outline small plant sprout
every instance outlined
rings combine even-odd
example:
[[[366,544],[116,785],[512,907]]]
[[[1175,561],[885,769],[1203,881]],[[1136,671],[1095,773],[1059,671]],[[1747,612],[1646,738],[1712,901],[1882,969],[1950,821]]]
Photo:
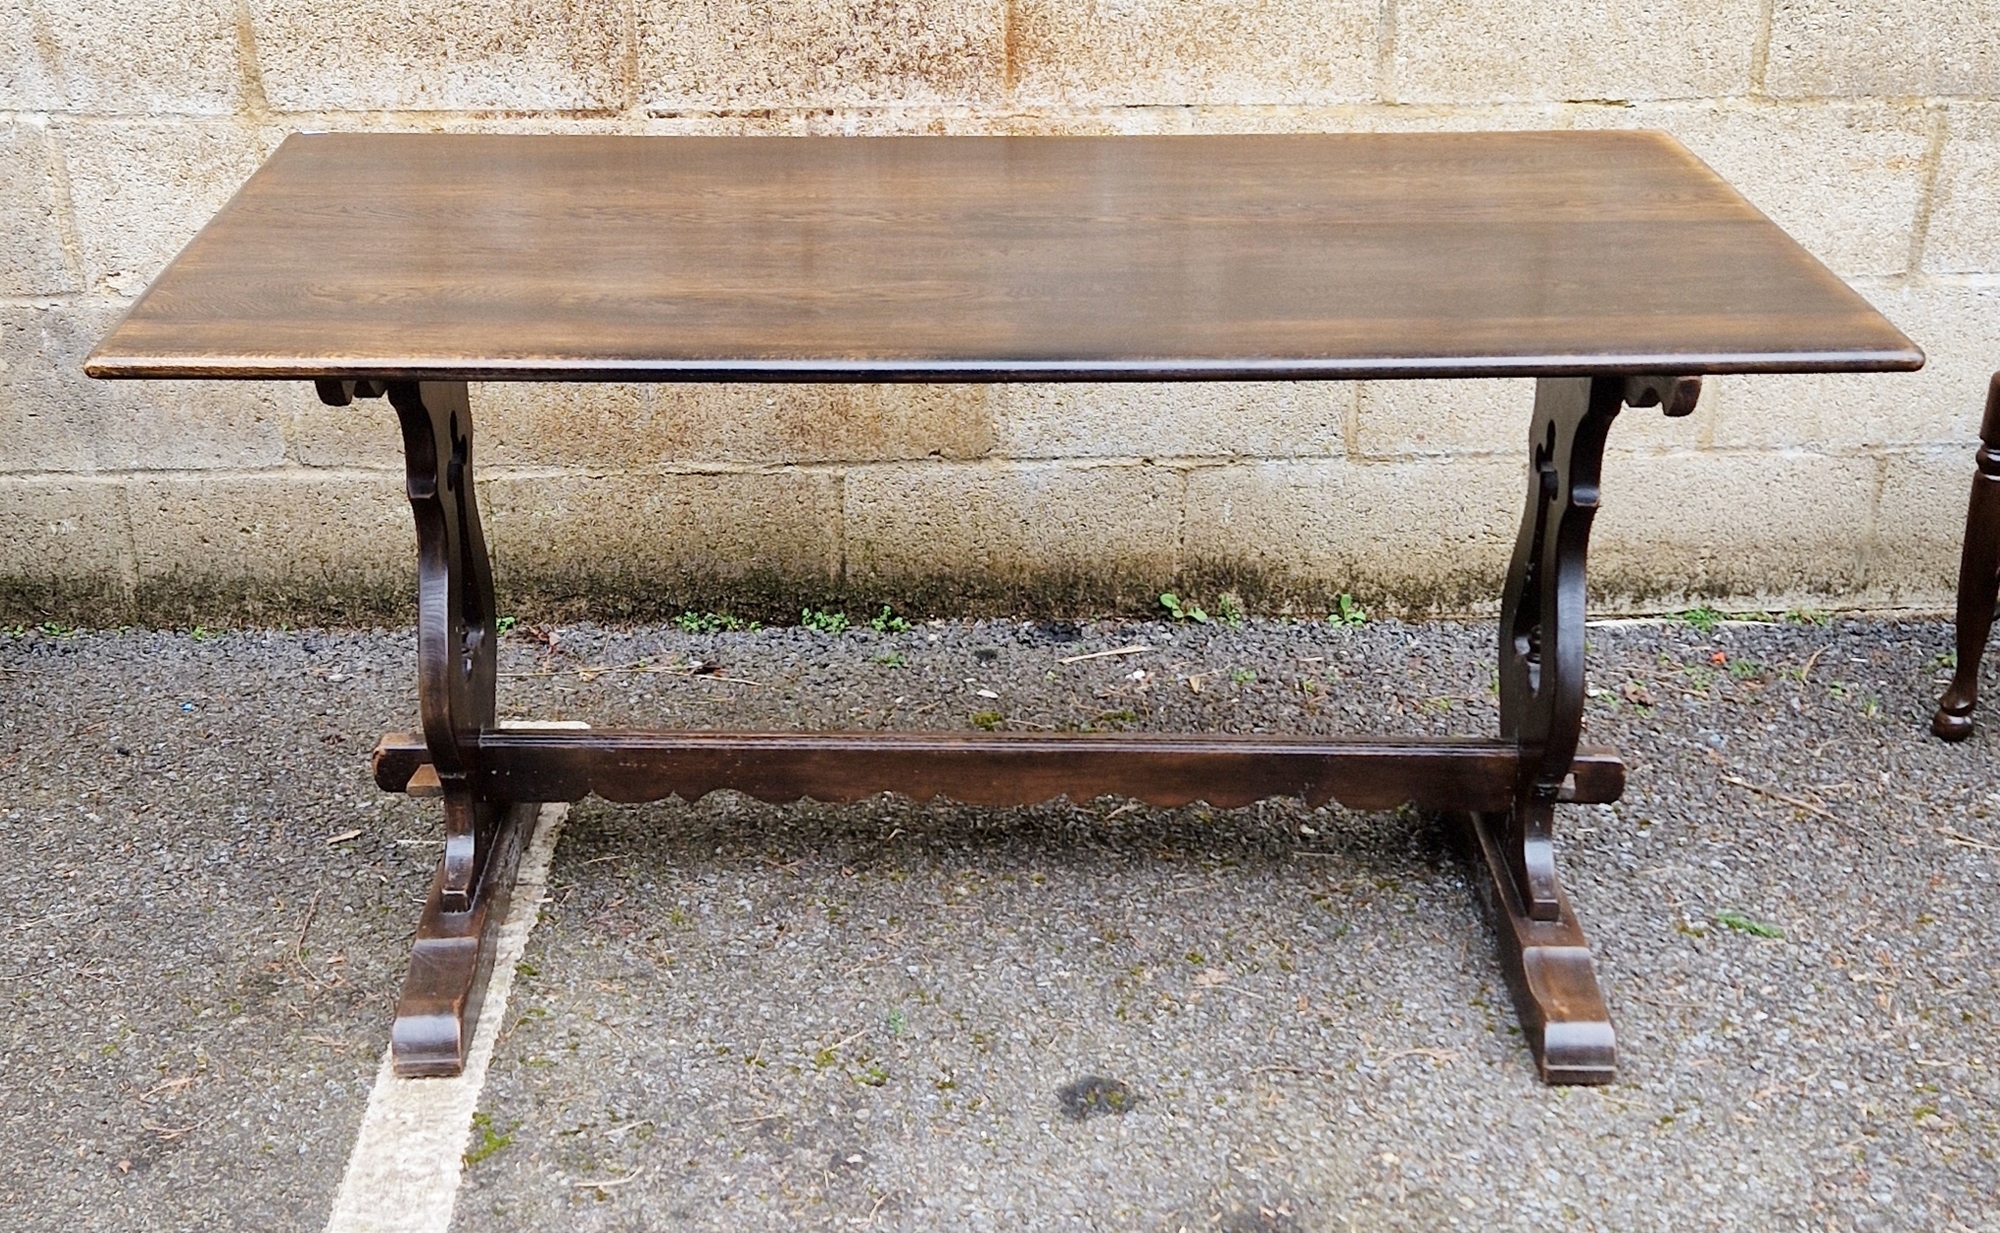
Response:
[[[1331,624],[1342,626],[1358,626],[1367,622],[1369,615],[1365,607],[1358,603],[1350,593],[1342,593],[1337,596],[1334,610],[1329,613],[1328,620]]]
[[[827,634],[841,634],[849,628],[849,619],[843,612],[806,608],[802,609],[800,624],[806,628]]]
[[[1724,618],[1724,614],[1714,608],[1706,606],[1698,606],[1683,611],[1677,614],[1678,619],[1704,634],[1711,633]]]
[[[488,1114],[482,1112],[473,1114],[473,1130],[474,1142],[462,1155],[463,1166],[468,1169],[484,1161],[511,1144],[514,1138],[514,1129],[503,1132],[497,1130]]]
[[[725,632],[755,631],[761,627],[754,621],[746,621],[726,613],[686,611],[674,620],[675,625],[684,632],[692,634],[709,634]]]
[[[495,631],[497,635],[504,636],[510,633],[518,623],[518,618],[511,616],[500,616],[495,619]]]
[[[1159,601],[1174,621],[1190,621],[1203,624],[1209,623],[1210,617],[1204,610],[1190,602],[1184,603],[1173,591],[1160,594]]]
[[[1224,591],[1217,598],[1217,619],[1223,624],[1233,629],[1243,625],[1246,614],[1241,598],[1235,591]]]
[[[1759,938],[1772,939],[1781,939],[1785,936],[1781,928],[1773,924],[1755,919],[1736,909],[1725,908],[1715,911],[1715,921],[1727,928]]]
[[[899,616],[894,615],[890,606],[884,605],[879,613],[868,621],[869,627],[878,633],[897,633],[906,632],[911,628],[909,622]]]

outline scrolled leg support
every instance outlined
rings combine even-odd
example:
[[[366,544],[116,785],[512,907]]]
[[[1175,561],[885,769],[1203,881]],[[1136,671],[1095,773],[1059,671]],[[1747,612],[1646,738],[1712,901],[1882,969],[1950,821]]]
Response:
[[[1555,864],[1554,813],[1578,750],[1584,706],[1585,568],[1590,527],[1598,506],[1603,452],[1610,425],[1624,406],[1657,406],[1670,417],[1691,414],[1700,392],[1699,378],[1669,375],[1626,378],[1546,378],[1539,381],[1530,438],[1528,497],[1503,599],[1499,636],[1501,736],[1519,746],[1520,776],[1509,812],[1470,815],[1475,849],[1488,874],[1483,883],[1520,1018],[1545,1082],[1606,1083],[1615,1075],[1615,1037],[1581,928],[1570,909]]]
[[[472,419],[465,383],[319,381],[318,395],[331,406],[386,394],[399,418],[405,448],[407,483],[419,550],[418,693],[424,740],[444,815],[444,850],[418,930],[391,1038],[395,1069],[401,1075],[449,1075],[461,1072],[477,1018],[519,856],[532,834],[536,805],[484,799],[474,788],[480,735],[494,726],[496,673],[495,606],[491,570],[477,506],[472,463]]]

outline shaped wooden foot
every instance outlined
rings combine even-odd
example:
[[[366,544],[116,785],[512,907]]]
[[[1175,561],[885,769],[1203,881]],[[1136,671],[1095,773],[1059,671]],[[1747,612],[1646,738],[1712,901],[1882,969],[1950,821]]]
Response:
[[[417,933],[409,968],[390,1036],[394,1070],[401,1077],[455,1076],[464,1069],[493,963],[498,933],[506,918],[520,856],[532,841],[539,805],[516,804],[494,807],[495,822],[483,865],[475,880],[469,909],[462,911],[444,910],[446,870],[441,860]]]
[[[1487,903],[1523,1033],[1531,1047],[1543,1082],[1566,1085],[1601,1085],[1615,1081],[1615,1035],[1597,979],[1587,940],[1559,883],[1554,886],[1556,913],[1554,920],[1533,920],[1521,898],[1502,846],[1507,818],[1504,814],[1463,814],[1472,835],[1472,845],[1481,868],[1477,875],[1483,901]]]
[[[1954,680],[1942,698],[1932,721],[1932,733],[1945,740],[1963,740],[1973,732],[1979,670],[1994,616],[1996,592],[2000,592],[2000,372],[1992,377],[1982,424],[1963,543],[1956,612],[1956,667]]]

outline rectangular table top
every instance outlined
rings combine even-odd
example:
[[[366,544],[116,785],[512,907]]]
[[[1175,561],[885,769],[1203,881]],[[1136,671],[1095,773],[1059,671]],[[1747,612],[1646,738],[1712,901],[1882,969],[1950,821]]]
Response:
[[[782,138],[352,134],[293,135],[174,261],[86,362],[92,376],[485,380],[961,380],[1252,379],[1894,370],[1921,366],[1921,351],[1670,136],[1645,131],[1301,136]]]

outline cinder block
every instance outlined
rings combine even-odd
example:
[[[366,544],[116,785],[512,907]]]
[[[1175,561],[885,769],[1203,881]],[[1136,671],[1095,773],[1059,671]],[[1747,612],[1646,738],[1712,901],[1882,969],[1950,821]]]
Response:
[[[1352,382],[1251,382],[1243,383],[1050,384],[997,386],[991,396],[996,406],[995,448],[1000,455],[1018,458],[1114,456],[1156,458],[1242,456],[1284,457],[1343,453],[1343,426],[1355,398]]]
[[[1495,458],[1471,458],[1444,465],[1433,462],[1271,461],[1200,469],[1189,474],[1183,541],[1184,571],[1196,576],[1230,582],[1254,597],[1308,601],[1347,591],[1414,611],[1466,611],[1496,608],[1525,493],[1525,462]]]
[[[1889,453],[1882,458],[1883,476],[1868,564],[1869,587],[1893,605],[1950,611],[1954,606],[1966,513],[1975,467],[1971,448],[1933,449]]]
[[[0,454],[0,471],[101,471],[271,467],[282,463],[284,447],[276,385],[260,382],[179,381],[170,382],[100,381],[84,377],[81,368],[85,355],[123,312],[123,304],[88,301],[37,307],[0,308]]]
[[[204,120],[137,120],[133,121],[61,121],[54,129],[66,161],[88,288],[105,287],[124,295],[136,295],[226,202],[270,152],[267,136],[243,122]]]
[[[1821,605],[1862,596],[1879,466],[1874,458],[1782,453],[1725,453],[1653,454],[1616,451],[1607,456],[1590,557],[1592,607],[1660,610],[1699,597],[1752,605],[1786,608],[1806,597]]]
[[[1397,101],[1477,103],[1504,101],[1696,98],[1745,94],[1750,87],[1751,51],[1760,17],[1761,0],[1549,0],[1532,4],[1498,4],[1469,0],[1399,0],[1395,7],[1393,96]]]
[[[284,420],[288,458],[304,467],[402,471],[404,460],[398,417],[387,399],[357,399],[346,407],[332,407],[321,402],[311,384],[289,383],[276,387],[274,397]],[[489,462],[485,425],[478,417],[479,406],[475,397],[474,462],[481,471]]]
[[[1112,4],[1079,4],[1053,0],[1023,0],[1010,6],[1006,37],[1006,74],[1014,101],[1031,105],[1322,104],[1375,98],[1382,9],[1377,0],[1279,0],[1194,4],[1141,0]]]
[[[672,463],[737,462],[761,465],[824,462],[979,457],[991,448],[993,433],[986,387],[971,385],[769,385],[542,386],[492,384],[476,388],[472,394],[484,459],[505,465],[640,468]]]
[[[551,602],[580,601],[597,612],[658,611],[687,601],[679,596],[726,594],[753,600],[803,587],[825,589],[839,576],[840,478],[831,473],[781,469],[732,473],[571,475],[489,478],[479,486],[490,545],[502,590]]]
[[[1923,186],[1934,115],[1924,107],[1870,101],[1772,106],[1731,103],[1643,104],[1628,109],[1576,112],[1578,126],[1664,129],[1674,135],[1825,264],[1846,277],[1903,273],[1909,268],[1911,239]]]
[[[1765,86],[1768,95],[1798,97],[1832,95],[1915,96],[1964,95],[1992,97],[2000,80],[2000,7],[1986,1],[1917,3],[1910,0],[1774,0]]]
[[[0,70],[0,111],[37,111],[49,109],[58,95],[39,47],[36,15],[26,3],[16,3],[0,5]]]
[[[1955,105],[1947,109],[1947,138],[1940,161],[1922,259],[1924,270],[1937,273],[2000,273],[2000,105]]]
[[[264,90],[271,105],[281,110],[601,110],[622,106],[625,98],[625,23],[619,10],[605,4],[553,4],[522,0],[469,3],[464,0],[362,0],[334,5],[310,0],[249,0]]]
[[[38,613],[87,614],[95,610],[110,624],[125,615],[124,590],[131,559],[124,482],[77,477],[0,478],[0,615],[11,620],[29,619]]]
[[[52,174],[49,147],[41,127],[16,122],[0,124],[0,296],[34,296],[79,291],[79,277],[62,247],[58,198]]]
[[[1710,380],[1719,387],[1713,438],[1718,446],[1854,449],[1881,445],[1970,443],[1975,439],[1988,378],[2000,365],[2000,288],[1913,284],[1862,287],[1863,295],[1927,352],[1927,366],[1917,373],[1723,377]]]
[[[414,599],[416,554],[409,510],[397,476],[365,473],[328,474],[287,470],[255,474],[137,477],[130,482],[129,495],[138,584],[138,607],[148,620],[172,622],[212,613],[350,618],[407,611]]]
[[[639,96],[649,110],[844,107],[890,104],[979,105],[1001,101],[1005,83],[1007,14],[1002,0],[970,0],[952,5],[903,0],[861,3],[856,0],[716,0],[696,6],[672,0],[637,0]]]
[[[80,472],[94,470],[96,433],[102,413],[78,367],[88,346],[71,313],[61,308],[0,307],[0,473],[33,471]]]
[[[1146,465],[908,463],[854,468],[847,473],[844,498],[845,552],[850,587],[861,592],[901,593],[926,589],[981,599],[1000,595],[1057,606],[1072,601],[1117,602],[1171,579],[1175,566],[1182,480],[1174,470]]]
[[[17,0],[15,17],[0,22],[20,22],[30,36],[18,42],[0,40],[11,58],[38,59],[37,89],[16,105],[37,110],[119,114],[231,114],[244,106],[247,74],[234,0],[122,0],[114,5],[92,0]]]
[[[1498,454],[1525,458],[1536,390],[1534,379],[1503,379],[1367,382],[1360,385],[1356,452],[1370,458],[1428,455]],[[1655,408],[1625,410],[1613,430],[1612,441],[1621,448],[1687,449],[1704,445],[1716,398],[1715,381],[1707,381],[1693,415],[1670,421]]]

